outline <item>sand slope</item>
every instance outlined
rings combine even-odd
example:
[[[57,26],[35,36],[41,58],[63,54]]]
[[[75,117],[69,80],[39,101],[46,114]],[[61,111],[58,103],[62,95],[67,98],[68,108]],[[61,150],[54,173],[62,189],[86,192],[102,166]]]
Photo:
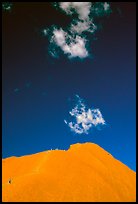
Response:
[[[12,157],[3,159],[2,164],[2,198],[3,202],[27,202],[61,201],[136,201],[136,173],[130,169],[125,165],[113,157],[106,151],[97,145],[92,143],[85,143],[83,144],[77,144],[71,145],[70,149],[66,151],[62,150],[57,150],[47,151],[31,155],[19,157]],[[7,182],[11,179],[11,183]]]

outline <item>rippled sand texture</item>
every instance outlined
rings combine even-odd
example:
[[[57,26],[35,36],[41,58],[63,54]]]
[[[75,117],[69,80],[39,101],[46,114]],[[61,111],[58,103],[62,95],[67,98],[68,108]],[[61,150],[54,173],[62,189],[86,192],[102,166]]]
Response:
[[[77,144],[71,145],[70,149],[66,151],[62,150],[55,150],[47,151],[31,155],[19,157],[11,157],[2,160],[2,201],[13,202],[33,202],[40,201],[38,202],[55,201],[102,201],[100,202],[109,201],[136,201],[136,173],[130,169],[125,165],[116,159],[106,151],[97,145],[92,143],[86,143],[84,144]]]

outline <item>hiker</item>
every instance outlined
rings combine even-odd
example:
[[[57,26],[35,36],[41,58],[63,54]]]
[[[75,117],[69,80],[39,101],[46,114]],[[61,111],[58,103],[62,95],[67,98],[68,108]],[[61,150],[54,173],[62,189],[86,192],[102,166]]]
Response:
[[[10,180],[9,178],[8,183],[11,184],[11,179]]]

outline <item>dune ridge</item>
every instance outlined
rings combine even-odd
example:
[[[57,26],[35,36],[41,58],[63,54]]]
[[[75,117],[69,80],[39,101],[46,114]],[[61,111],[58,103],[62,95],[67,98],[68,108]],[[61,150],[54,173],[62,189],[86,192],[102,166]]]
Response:
[[[69,150],[50,150],[30,155],[18,157],[10,157],[2,160],[2,201],[5,202],[52,202],[60,201],[69,202],[75,201],[108,202],[113,202],[118,201],[127,202],[136,201],[136,173],[124,164],[116,159],[109,153],[99,146],[93,143],[84,143],[82,144],[78,143],[70,146]]]

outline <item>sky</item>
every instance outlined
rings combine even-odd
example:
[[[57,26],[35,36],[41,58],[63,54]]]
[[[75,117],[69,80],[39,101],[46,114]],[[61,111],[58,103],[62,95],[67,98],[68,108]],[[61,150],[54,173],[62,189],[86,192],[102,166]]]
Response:
[[[97,3],[85,2],[80,2],[82,5],[69,2],[43,3],[36,2],[28,3],[15,2],[13,3],[2,4],[2,20],[2,157],[19,156],[40,152],[51,149],[68,149],[70,145],[77,143],[91,142],[99,145],[119,160],[135,171],[136,169],[136,45],[136,4],[133,2],[101,2]]]

